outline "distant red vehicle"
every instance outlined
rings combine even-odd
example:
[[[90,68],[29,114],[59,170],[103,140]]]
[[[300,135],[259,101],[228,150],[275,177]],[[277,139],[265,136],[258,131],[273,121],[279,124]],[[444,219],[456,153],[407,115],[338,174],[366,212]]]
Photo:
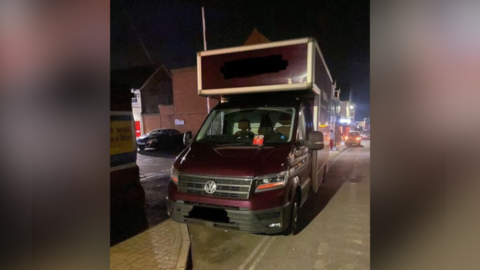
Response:
[[[360,132],[356,131],[352,131],[354,132],[349,132],[344,138],[345,144],[347,147],[350,146],[354,145],[359,146],[361,145],[361,141],[362,139],[360,135]]]

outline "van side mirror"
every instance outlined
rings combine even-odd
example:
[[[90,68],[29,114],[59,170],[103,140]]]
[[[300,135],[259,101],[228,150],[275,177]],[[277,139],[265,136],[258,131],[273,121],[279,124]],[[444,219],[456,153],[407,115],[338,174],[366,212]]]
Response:
[[[184,146],[186,146],[190,145],[193,141],[192,137],[192,133],[191,131],[187,131],[186,133],[185,131],[183,138],[183,142]]]
[[[322,132],[318,131],[311,131],[309,134],[309,140],[307,140],[303,141],[303,145],[307,147],[308,149],[313,150],[320,150],[324,149],[324,136]]]

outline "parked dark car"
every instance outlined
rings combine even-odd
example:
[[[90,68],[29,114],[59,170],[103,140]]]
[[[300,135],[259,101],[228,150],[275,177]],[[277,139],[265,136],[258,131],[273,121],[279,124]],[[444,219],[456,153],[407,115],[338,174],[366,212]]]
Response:
[[[183,147],[183,134],[177,130],[173,129],[157,129],[152,131],[145,135],[141,136],[137,138],[137,145],[140,150],[144,150],[146,148],[167,149],[172,148]]]

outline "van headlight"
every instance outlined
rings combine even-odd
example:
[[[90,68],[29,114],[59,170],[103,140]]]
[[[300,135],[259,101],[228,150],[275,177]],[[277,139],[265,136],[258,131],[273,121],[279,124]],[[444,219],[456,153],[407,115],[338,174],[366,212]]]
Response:
[[[289,177],[289,170],[278,173],[261,176],[255,178],[255,183],[256,187],[255,192],[261,192],[275,189],[284,187]]]
[[[171,170],[170,181],[176,185],[178,185],[178,181],[179,171],[175,168],[172,166]]]

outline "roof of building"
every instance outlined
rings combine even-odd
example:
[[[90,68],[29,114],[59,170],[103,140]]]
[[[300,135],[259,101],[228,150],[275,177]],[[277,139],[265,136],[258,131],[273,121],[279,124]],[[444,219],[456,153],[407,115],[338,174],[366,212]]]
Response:
[[[120,85],[124,85],[128,87],[128,91],[133,88],[134,89],[138,89],[142,87],[145,83],[159,68],[159,66],[145,65],[147,66],[131,67],[132,68],[116,69],[111,71],[111,85],[113,86]]]
[[[270,41],[264,35],[259,32],[257,28],[254,28],[252,32],[244,43],[243,45],[251,45],[258,44],[269,43]]]
[[[166,69],[164,65],[161,65],[161,66],[157,68],[153,74],[146,80],[144,82],[140,88],[139,86],[140,90],[141,90],[145,88],[150,87],[155,84],[159,82],[171,81],[171,73]]]
[[[172,75],[173,74],[178,72],[187,71],[196,70],[197,68],[197,66],[190,66],[192,67],[187,67],[175,69],[171,70]]]

